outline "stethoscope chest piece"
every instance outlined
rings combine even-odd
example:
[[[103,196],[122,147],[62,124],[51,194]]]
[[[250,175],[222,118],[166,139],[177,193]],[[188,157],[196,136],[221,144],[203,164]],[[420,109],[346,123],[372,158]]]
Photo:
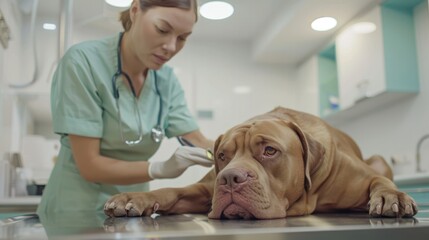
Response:
[[[151,131],[151,136],[153,141],[157,143],[161,142],[164,137],[164,134],[162,128],[158,125],[154,127],[153,127]]]

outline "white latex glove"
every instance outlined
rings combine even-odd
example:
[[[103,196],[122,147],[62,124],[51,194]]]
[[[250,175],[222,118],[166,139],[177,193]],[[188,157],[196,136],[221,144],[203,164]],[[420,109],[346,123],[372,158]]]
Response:
[[[185,146],[180,146],[171,157],[167,161],[159,162],[153,162],[149,163],[148,173],[150,178],[154,179],[167,178],[174,178],[179,176],[190,166],[198,164],[206,167],[210,167],[214,164],[213,160],[209,159],[208,155],[206,150],[202,148]]]

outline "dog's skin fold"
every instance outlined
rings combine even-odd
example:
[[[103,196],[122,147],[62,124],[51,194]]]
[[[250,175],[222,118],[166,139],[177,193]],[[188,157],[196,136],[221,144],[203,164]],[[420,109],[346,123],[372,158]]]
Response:
[[[216,140],[214,148],[215,166],[200,182],[181,188],[165,188],[148,192],[123,193],[114,196],[106,202],[104,210],[109,217],[136,216],[148,216],[155,212],[162,214],[207,213],[209,218],[220,219],[270,219],[306,215],[318,212],[331,212],[347,210],[356,211],[368,211],[369,215],[375,217],[413,217],[417,212],[417,206],[414,200],[405,193],[398,191],[392,180],[392,171],[381,156],[376,155],[364,160],[357,144],[346,134],[332,127],[316,116],[289,109],[278,107],[272,111],[255,117],[230,129]]]

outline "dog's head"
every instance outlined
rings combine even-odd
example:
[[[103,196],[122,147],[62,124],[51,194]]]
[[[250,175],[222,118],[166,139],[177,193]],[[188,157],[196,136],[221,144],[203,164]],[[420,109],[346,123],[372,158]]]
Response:
[[[295,123],[278,119],[267,119],[244,123],[233,128],[216,140],[214,149],[216,176],[215,188],[212,203],[212,210],[209,214],[209,218],[248,219],[266,219],[286,217],[288,208],[302,196],[305,191],[311,188],[310,172],[319,164],[324,153],[323,146],[306,133]]]

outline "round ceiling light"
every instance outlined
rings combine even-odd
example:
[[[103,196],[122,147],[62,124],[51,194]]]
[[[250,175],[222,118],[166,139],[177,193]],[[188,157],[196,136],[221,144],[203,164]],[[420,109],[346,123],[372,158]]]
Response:
[[[124,8],[125,7],[129,7],[131,5],[132,1],[133,0],[105,0],[106,3],[112,6],[116,7],[120,7]]]
[[[320,17],[322,18],[315,19],[311,24],[312,29],[316,31],[327,31],[334,28],[337,24],[337,20],[335,18],[329,17]]]
[[[366,34],[374,32],[376,29],[376,25],[374,23],[370,22],[360,22],[351,26],[352,30],[356,33],[362,34]]]
[[[204,17],[208,19],[215,20],[219,20],[227,18],[231,16],[234,12],[234,7],[230,4],[226,2],[220,1],[211,1],[204,4],[200,7],[200,14]]]

